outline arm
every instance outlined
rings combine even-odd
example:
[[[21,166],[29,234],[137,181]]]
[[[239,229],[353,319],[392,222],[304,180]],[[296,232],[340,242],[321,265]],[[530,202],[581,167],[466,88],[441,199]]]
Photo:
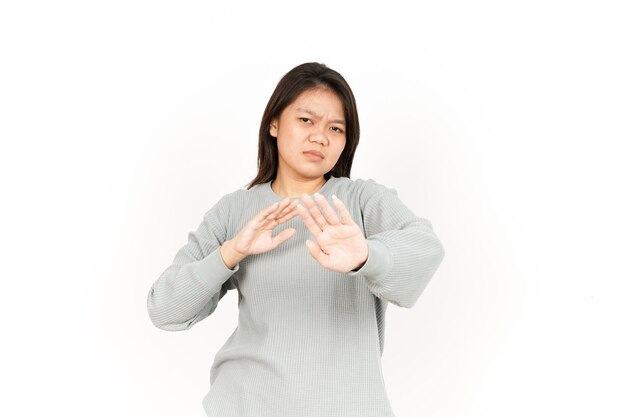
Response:
[[[235,289],[230,277],[239,269],[238,263],[230,270],[222,258],[220,248],[226,237],[226,232],[222,222],[218,221],[229,213],[224,213],[223,198],[206,213],[196,231],[188,233],[188,243],[177,252],[172,263],[151,286],[147,299],[147,308],[152,324],[161,329],[171,331],[187,330],[214,312],[219,301],[229,289]]]
[[[444,257],[444,249],[440,241],[433,231],[431,222],[424,218],[418,218],[400,201],[395,190],[383,186],[371,180],[366,181],[359,197],[360,205],[368,248],[368,258],[360,269],[347,273],[351,276],[359,275],[363,277],[373,294],[398,306],[409,308],[413,306],[438,268]]]

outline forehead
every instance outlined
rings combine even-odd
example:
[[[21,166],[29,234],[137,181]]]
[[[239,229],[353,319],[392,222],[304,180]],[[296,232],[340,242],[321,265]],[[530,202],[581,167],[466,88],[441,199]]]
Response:
[[[343,104],[337,93],[327,88],[315,88],[317,89],[306,90],[299,94],[293,102],[287,107],[293,110],[300,108],[307,108],[317,113],[327,114],[331,117],[344,117]]]

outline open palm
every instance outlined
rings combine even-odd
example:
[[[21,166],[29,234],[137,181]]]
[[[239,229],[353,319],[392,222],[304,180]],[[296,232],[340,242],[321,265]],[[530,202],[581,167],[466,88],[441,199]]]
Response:
[[[285,229],[274,237],[272,234],[276,226],[287,221],[296,215],[295,203],[286,199],[267,208],[256,214],[240,231],[234,239],[233,249],[237,252],[244,256],[263,253],[273,249],[289,238],[295,233],[295,229],[291,228]]]
[[[301,218],[314,237],[316,242],[307,240],[307,247],[311,255],[324,267],[339,272],[348,272],[363,265],[368,255],[368,249],[366,240],[357,224],[351,218],[345,206],[340,200],[333,196],[333,201],[339,212],[341,219],[339,219],[322,194],[315,194],[315,201],[319,204],[320,208],[316,206],[312,198],[308,196],[303,197],[302,201],[306,207],[299,204],[298,209]]]

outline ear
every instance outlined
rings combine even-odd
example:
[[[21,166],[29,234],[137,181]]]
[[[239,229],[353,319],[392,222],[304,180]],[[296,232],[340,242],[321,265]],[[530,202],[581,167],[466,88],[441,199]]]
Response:
[[[272,137],[276,138],[278,134],[278,122],[276,118],[275,118],[271,120],[269,129],[269,133]]]

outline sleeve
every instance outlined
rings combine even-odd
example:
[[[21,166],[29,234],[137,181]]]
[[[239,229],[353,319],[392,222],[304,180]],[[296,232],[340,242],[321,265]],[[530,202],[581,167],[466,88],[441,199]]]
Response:
[[[231,270],[225,265],[220,253],[219,248],[226,239],[226,229],[224,225],[229,214],[223,204],[225,196],[204,215],[203,220],[194,232],[188,232],[188,243],[178,251],[172,263],[151,286],[147,299],[147,308],[152,324],[161,329],[171,331],[187,330],[214,312],[218,303],[228,290],[235,288],[231,276],[239,270],[239,264]]]
[[[362,276],[373,294],[382,299],[401,307],[412,308],[443,260],[445,251],[442,244],[433,231],[432,223],[428,219],[416,217],[400,200],[395,189],[388,188],[371,180],[367,180],[360,194],[359,202],[369,253],[365,263],[359,270],[348,272],[349,276]]]

